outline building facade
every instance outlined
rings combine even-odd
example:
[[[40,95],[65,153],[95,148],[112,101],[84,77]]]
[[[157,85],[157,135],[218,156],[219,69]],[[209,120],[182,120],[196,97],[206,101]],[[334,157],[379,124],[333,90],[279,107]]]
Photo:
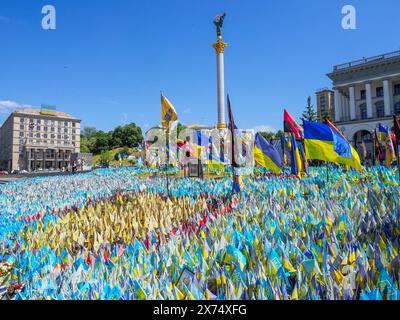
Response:
[[[389,130],[393,126],[392,115],[395,114],[400,115],[400,51],[398,51],[350,62],[334,66],[333,71],[327,75],[333,81],[334,93],[335,124],[343,133],[349,141],[351,141],[361,155],[362,153],[362,144],[364,141],[367,151],[367,159],[373,159],[373,136],[375,128],[381,123],[389,127]]]
[[[19,171],[24,170],[31,172],[45,170],[57,170],[68,169],[71,164],[71,153],[80,153],[80,120],[66,113],[54,110],[38,109],[18,109],[9,116],[0,129],[0,169],[11,172],[15,170]]]
[[[335,120],[334,99],[334,91],[327,88],[322,88],[324,89],[321,89],[316,92],[317,108],[317,113],[318,119],[321,123],[327,116],[330,120],[334,121]]]

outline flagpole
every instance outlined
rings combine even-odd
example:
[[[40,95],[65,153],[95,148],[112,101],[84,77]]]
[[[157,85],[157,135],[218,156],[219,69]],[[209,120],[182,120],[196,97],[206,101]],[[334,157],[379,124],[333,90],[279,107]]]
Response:
[[[373,162],[374,166],[378,165],[376,163],[376,128],[375,128],[373,136]]]
[[[167,159],[165,163],[164,168],[166,180],[167,194],[168,198],[170,198],[169,185],[168,169],[169,159],[169,154],[168,150],[169,142],[169,126],[166,126],[165,128],[166,140],[166,149]],[[163,102],[163,95],[162,91],[160,91],[161,99],[161,106]],[[163,127],[165,126],[162,123]]]

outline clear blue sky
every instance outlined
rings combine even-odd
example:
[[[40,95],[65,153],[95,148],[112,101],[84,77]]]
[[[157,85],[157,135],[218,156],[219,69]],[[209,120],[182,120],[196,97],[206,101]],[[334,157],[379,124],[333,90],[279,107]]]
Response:
[[[400,1],[396,0],[352,0],[346,1],[322,0],[256,0],[100,0],[0,0],[0,100],[5,106],[0,107],[0,121],[5,120],[11,101],[23,105],[51,104],[82,119],[84,126],[94,126],[99,129],[108,130],[127,122],[135,122],[145,129],[160,122],[160,89],[173,102],[183,123],[216,124],[216,69],[215,52],[211,46],[216,37],[212,21],[215,14],[225,11],[224,40],[229,43],[225,56],[226,90],[231,96],[235,119],[239,127],[244,128],[266,125],[281,129],[283,108],[287,108],[294,116],[299,117],[305,106],[308,94],[315,100],[315,90],[332,84],[325,74],[332,70],[332,66],[346,61],[400,49],[399,26]],[[46,4],[53,4],[57,10],[57,30],[47,32],[41,28],[41,7]],[[347,4],[353,4],[357,10],[357,30],[343,30],[341,26],[341,7]]]

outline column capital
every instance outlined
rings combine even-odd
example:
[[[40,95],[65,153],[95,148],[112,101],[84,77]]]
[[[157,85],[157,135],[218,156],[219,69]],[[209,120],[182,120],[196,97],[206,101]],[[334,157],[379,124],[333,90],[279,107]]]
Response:
[[[217,42],[213,44],[214,49],[215,49],[217,54],[223,54],[226,47],[228,47],[228,44],[224,42],[223,41],[221,36],[219,36]]]

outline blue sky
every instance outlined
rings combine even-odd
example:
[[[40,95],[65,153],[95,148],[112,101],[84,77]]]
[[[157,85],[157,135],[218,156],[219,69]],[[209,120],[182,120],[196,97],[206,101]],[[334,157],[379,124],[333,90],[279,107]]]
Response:
[[[82,119],[84,126],[93,126],[106,131],[128,122],[136,122],[144,129],[160,123],[160,89],[175,105],[182,123],[216,124],[216,58],[212,45],[216,37],[213,22],[214,14],[227,12],[224,28],[224,40],[229,43],[225,56],[226,80],[226,92],[230,94],[236,123],[241,128],[268,126],[276,130],[281,129],[283,108],[287,108],[296,118],[300,116],[309,95],[315,100],[315,90],[332,84],[326,76],[335,64],[400,49],[399,35],[400,21],[397,16],[400,9],[400,2],[396,0],[301,1],[295,0],[148,0],[144,1],[122,0],[45,0],[1,0],[0,5],[0,122],[4,121],[13,106],[51,104]],[[41,28],[41,8],[47,4],[53,4],[57,11],[57,30],[47,32]],[[357,8],[357,30],[344,30],[341,26],[341,8],[348,3]]]

